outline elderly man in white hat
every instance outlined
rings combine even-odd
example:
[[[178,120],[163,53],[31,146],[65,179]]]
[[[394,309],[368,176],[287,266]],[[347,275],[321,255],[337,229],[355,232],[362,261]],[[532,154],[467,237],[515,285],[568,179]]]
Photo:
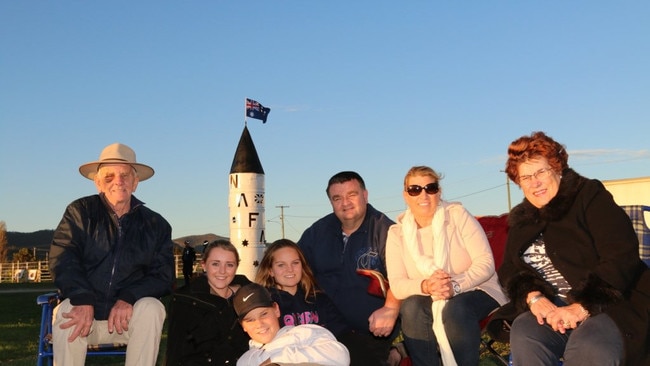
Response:
[[[108,146],[101,152],[99,160],[82,165],[79,170],[83,176],[94,181],[100,194],[80,198],[68,206],[55,232],[50,250],[50,269],[63,300],[55,309],[53,331],[54,364],[59,366],[84,365],[88,344],[127,343],[126,365],[155,365],[165,316],[165,307],[158,299],[172,291],[174,275],[173,243],[171,239],[171,227],[162,216],[146,207],[133,195],[139,183],[153,176],[154,171],[151,167],[136,162],[135,152],[126,145],[116,143]]]

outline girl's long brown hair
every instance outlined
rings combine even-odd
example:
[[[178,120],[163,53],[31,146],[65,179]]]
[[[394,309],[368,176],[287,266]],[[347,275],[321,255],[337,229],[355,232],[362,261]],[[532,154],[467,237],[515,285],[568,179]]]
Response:
[[[271,271],[274,260],[275,254],[279,249],[286,248],[291,248],[295,250],[298,255],[302,268],[301,280],[299,284],[305,294],[305,301],[309,302],[313,302],[317,292],[319,292],[318,287],[313,272],[307,262],[299,246],[294,242],[288,239],[280,239],[273,242],[266,250],[256,273],[255,282],[268,288],[272,288],[283,289],[271,275]]]

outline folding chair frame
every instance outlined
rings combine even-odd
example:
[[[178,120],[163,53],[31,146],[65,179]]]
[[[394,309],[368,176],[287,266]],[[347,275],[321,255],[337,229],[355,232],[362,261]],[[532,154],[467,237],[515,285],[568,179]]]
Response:
[[[59,298],[57,293],[52,292],[37,296],[37,304],[42,307],[41,314],[41,321],[39,338],[37,362],[37,366],[47,365],[51,366],[53,362],[52,331],[52,322],[53,310],[59,302]],[[125,346],[89,345],[87,356],[126,356],[126,351]]]
[[[504,214],[499,216],[483,216],[477,218],[487,236],[493,255],[495,263],[495,269],[499,268],[503,261],[503,256],[505,248],[508,230],[508,224],[507,220],[508,214]],[[509,365],[507,357],[502,355],[494,349],[493,345],[496,341],[488,336],[486,326],[490,320],[491,314],[480,322],[482,331],[481,344],[481,349],[486,349],[493,355],[505,366]]]

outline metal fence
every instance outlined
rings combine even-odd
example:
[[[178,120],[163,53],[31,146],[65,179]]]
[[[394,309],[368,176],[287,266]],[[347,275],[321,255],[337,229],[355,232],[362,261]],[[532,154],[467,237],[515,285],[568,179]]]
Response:
[[[47,261],[37,261],[33,262],[16,262],[0,263],[0,282],[4,283],[9,282],[39,282],[47,280],[51,280]]]

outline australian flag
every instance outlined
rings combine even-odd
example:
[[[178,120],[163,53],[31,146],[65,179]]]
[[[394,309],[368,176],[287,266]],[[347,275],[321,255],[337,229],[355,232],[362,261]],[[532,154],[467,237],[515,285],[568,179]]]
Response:
[[[262,120],[264,124],[265,123],[271,108],[264,107],[258,102],[254,100],[246,98],[246,116],[256,119]]]

